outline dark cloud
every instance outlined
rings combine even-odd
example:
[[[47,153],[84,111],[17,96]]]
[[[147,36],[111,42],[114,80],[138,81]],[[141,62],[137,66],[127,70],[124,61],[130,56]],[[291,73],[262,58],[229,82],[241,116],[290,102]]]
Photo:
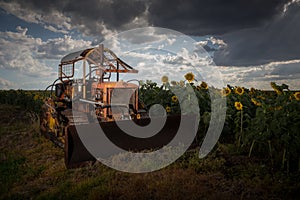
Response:
[[[63,12],[71,16],[72,24],[75,25],[83,25],[89,29],[91,34],[97,34],[101,33],[97,29],[99,24],[103,23],[110,29],[115,29],[117,30],[122,28],[122,26],[134,20],[134,18],[140,16],[144,11],[145,13],[146,6],[144,2],[139,0],[113,1],[86,0],[84,1],[79,1],[74,4],[74,1],[70,1],[64,5]]]
[[[267,25],[256,28],[248,29],[226,34],[221,37],[227,43],[227,47],[221,50],[216,52],[214,60],[217,65],[234,65],[238,66],[249,65],[256,65],[268,63],[274,61],[280,61],[298,59],[300,58],[300,47],[299,49],[300,41],[300,5],[295,3],[296,4],[291,5],[284,15],[278,17]]]
[[[67,1],[49,0],[42,0],[44,1],[36,0],[29,0],[25,1],[19,0],[10,0],[5,2],[18,2],[22,7],[27,8],[32,8],[32,10],[41,10],[45,12],[48,12],[52,10],[56,10],[62,8],[64,4]]]
[[[248,1],[238,0],[211,0],[207,1],[201,0],[193,0],[189,1],[177,0],[155,0],[150,3],[149,12],[149,21],[156,26],[160,26],[180,31],[189,34],[197,35],[214,34],[222,34],[231,31],[256,26],[262,24],[283,10],[283,7],[289,0],[252,0]]]
[[[213,34],[213,35],[226,33],[231,31],[249,27],[253,27],[264,23],[283,10],[284,5],[291,0],[253,0],[249,1],[241,0],[212,0],[208,1],[200,0],[192,0],[188,1],[178,0],[125,0],[121,1],[105,0],[86,0],[82,1],[62,0],[14,0],[8,2],[18,2],[22,8],[26,9],[30,12],[38,12],[46,14],[49,12],[58,11],[71,18],[72,25],[85,27],[88,34],[99,34],[99,24],[104,23],[109,29],[122,30],[126,24],[133,22],[137,18],[145,17],[144,22],[151,25],[173,29],[187,34],[200,35]],[[145,16],[146,9],[148,12]]]
[[[72,28],[80,29],[80,31],[86,34],[96,36],[94,35],[100,36],[103,29],[102,23],[109,29],[118,30],[122,30],[123,26],[127,24],[132,22],[136,17],[140,17],[144,13],[146,9],[146,5],[145,1],[135,0],[114,1],[110,0],[85,0],[81,1],[65,0],[42,0],[44,1],[36,0],[29,0],[25,1],[21,0],[16,0],[6,1],[0,0],[2,2],[16,3],[20,5],[20,7],[27,11],[29,16],[34,13],[39,14],[43,17],[44,16],[51,16],[59,14],[70,18],[70,22],[69,22],[72,26]],[[41,19],[49,23],[47,19]],[[59,27],[59,24],[53,24],[57,27]],[[58,15],[57,18],[62,17]]]
[[[300,79],[300,63],[291,63],[293,64],[283,65],[279,66],[275,68],[271,73],[270,71],[270,75],[278,75],[287,77],[292,78],[296,78]]]
[[[298,58],[300,49],[298,36],[300,32],[300,16],[299,7],[295,4],[291,5],[284,17],[280,16],[283,12],[285,5],[292,0],[253,0],[249,1],[241,0],[209,0],[211,1],[197,0],[184,1],[182,0],[125,0],[121,1],[111,0],[86,0],[82,1],[62,0],[12,0],[10,1],[0,0],[0,2],[7,2],[11,3],[16,2],[21,5],[22,11],[32,15],[30,19],[37,17],[43,24],[54,26],[59,30],[64,29],[68,32],[74,29],[89,36],[95,36],[99,38],[108,33],[103,29],[113,30],[109,33],[115,33],[114,31],[122,31],[135,26],[140,26],[143,24],[134,24],[135,20],[142,18],[141,23],[173,29],[185,33],[199,36],[208,34],[213,35],[219,35],[228,45],[215,53],[215,60],[216,64],[225,65],[250,65],[270,62],[276,60],[285,60]],[[214,46],[203,46],[209,51],[214,51]],[[17,11],[13,14],[18,15]],[[39,15],[34,16],[35,12]]]

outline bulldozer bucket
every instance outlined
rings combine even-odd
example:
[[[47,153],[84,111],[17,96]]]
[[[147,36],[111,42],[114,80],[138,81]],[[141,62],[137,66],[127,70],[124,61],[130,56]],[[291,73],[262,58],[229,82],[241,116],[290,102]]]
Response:
[[[136,152],[159,149],[168,144],[175,136],[180,126],[181,116],[167,116],[166,122],[161,130],[157,134],[147,138],[140,138],[129,135],[123,132],[115,122],[100,122],[101,129],[102,129],[109,141],[113,143],[120,148],[127,151]],[[68,127],[66,132],[65,147],[65,163],[67,168],[72,168],[79,167],[83,165],[88,162],[95,162],[96,158],[91,154],[83,144],[77,132],[78,131],[84,131],[84,133],[87,133],[91,141],[93,141],[93,132],[97,127],[100,128],[98,123],[89,123],[91,124],[78,125],[74,126],[74,125]],[[188,119],[188,125],[185,125],[184,129],[180,129],[186,133],[187,138],[189,134],[194,138],[197,127],[195,125],[196,117],[186,116]],[[135,123],[141,126],[144,126],[150,123],[150,118],[135,120]],[[97,146],[98,144],[104,147],[108,146],[102,141],[97,141]],[[129,123],[125,120],[118,123]],[[184,137],[180,138],[184,141]]]
[[[74,125],[70,125],[72,126],[67,127],[67,129],[65,137],[65,147],[64,145],[65,151],[65,164],[67,168],[74,168],[79,167],[84,165],[88,162],[93,162],[97,160],[89,153],[89,152],[83,144],[78,134],[77,133],[76,127]],[[83,126],[89,126],[87,125],[80,125]]]

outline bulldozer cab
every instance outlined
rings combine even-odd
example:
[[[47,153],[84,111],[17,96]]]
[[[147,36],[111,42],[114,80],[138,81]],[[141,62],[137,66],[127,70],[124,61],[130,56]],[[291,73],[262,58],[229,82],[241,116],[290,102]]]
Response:
[[[61,82],[56,85],[56,96],[64,100],[71,101],[78,100],[85,103],[85,106],[76,106],[71,109],[78,109],[82,112],[90,112],[91,105],[95,105],[98,117],[103,121],[115,120],[124,118],[124,113],[129,113],[126,111],[134,112],[138,110],[138,95],[137,93],[138,85],[128,82],[120,81],[120,73],[138,73],[138,71],[134,69],[119,58],[110,50],[101,45],[97,47],[86,49],[69,54],[62,58],[59,67],[59,78]],[[115,115],[113,117],[113,110]]]

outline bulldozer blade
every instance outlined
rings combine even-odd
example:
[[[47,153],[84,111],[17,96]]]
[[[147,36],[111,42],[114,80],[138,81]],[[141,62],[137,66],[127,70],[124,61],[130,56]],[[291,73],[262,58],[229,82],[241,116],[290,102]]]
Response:
[[[114,144],[120,148],[127,151],[136,152],[144,151],[146,150],[151,151],[162,148],[162,147],[167,145],[176,135],[180,125],[181,116],[168,116],[166,122],[161,130],[156,134],[150,137],[146,138],[141,138],[132,136],[122,131],[116,123],[117,122],[105,122],[76,125],[77,126],[72,125],[67,128],[65,143],[65,163],[67,168],[72,168],[79,167],[83,165],[88,162],[95,162],[96,158],[92,155],[84,145],[79,136],[77,131],[86,133],[90,141],[95,141],[94,133],[97,128],[101,128],[110,142]],[[195,138],[195,132],[197,128],[195,125],[196,117],[190,116],[184,116],[189,119],[188,121],[188,125],[186,124],[184,129],[180,129],[185,132],[187,137]],[[103,141],[97,141],[97,145],[101,146],[103,150],[104,149],[108,149],[100,155],[109,157],[113,153],[109,151],[108,144]],[[150,123],[150,118],[145,118],[143,119],[135,120],[136,125],[145,126]],[[128,123],[128,119],[123,121],[119,121],[118,123]],[[184,144],[185,137],[180,138]],[[193,146],[191,144],[186,142],[187,144]],[[155,120],[160,120],[159,118]]]
[[[89,152],[83,144],[77,132],[76,128],[73,124],[72,126],[67,127],[67,129],[65,137],[65,164],[67,168],[74,168],[78,167],[83,166],[87,163],[96,161],[96,160]],[[83,126],[89,126],[87,125],[80,125]]]

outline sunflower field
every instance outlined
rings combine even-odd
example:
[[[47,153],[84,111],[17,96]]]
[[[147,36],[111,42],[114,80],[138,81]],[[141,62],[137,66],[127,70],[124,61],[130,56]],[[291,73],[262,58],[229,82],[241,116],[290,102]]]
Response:
[[[226,145],[231,148],[231,152],[235,154],[263,159],[270,164],[274,168],[286,171],[300,171],[300,91],[290,91],[287,84],[278,85],[272,81],[271,85],[274,91],[265,91],[252,88],[248,89],[240,86],[228,86],[222,89],[210,87],[206,82],[197,82],[193,73],[187,73],[182,81],[170,81],[166,75],[161,78],[162,84],[156,83],[150,80],[144,81],[140,81],[139,94],[139,99],[146,109],[155,104],[159,104],[164,107],[168,115],[181,114],[182,108],[191,113],[195,112],[190,105],[199,105],[200,115],[200,121],[197,139],[199,142],[203,139],[208,129],[211,117],[211,95],[217,95],[226,97],[226,118],[221,136],[217,145]],[[0,93],[0,104],[6,104],[15,105],[38,115],[45,99],[51,94],[43,91],[3,90]],[[189,97],[191,90],[196,94],[196,98]],[[176,92],[183,96],[174,95]]]
[[[0,90],[0,104],[5,104],[19,106],[23,109],[27,111],[33,112],[37,114],[41,111],[41,107],[46,97],[49,97],[50,93],[48,92],[36,90],[29,91],[19,90]]]
[[[163,76],[161,80],[163,84],[161,85],[151,81],[141,82],[140,85],[139,97],[144,104],[148,107],[156,103],[165,107],[166,111],[169,115],[180,113],[180,107],[189,106],[192,104],[199,104],[201,120],[199,125],[198,138],[199,140],[203,139],[207,131],[211,116],[211,103],[210,98],[211,92],[215,95],[220,95],[226,98],[227,105],[226,112],[226,118],[223,130],[218,144],[224,144],[230,146],[235,154],[240,154],[263,159],[275,168],[287,171],[300,171],[300,92],[290,90],[287,84],[278,85],[273,82],[270,83],[274,91],[264,91],[252,88],[248,89],[240,86],[230,86],[220,89],[214,88],[210,88],[206,82],[196,82],[192,73],[187,73],[184,77],[186,81],[169,81],[168,76]],[[172,92],[180,88],[180,95],[186,96],[189,93],[185,91],[192,87],[198,99],[186,98],[180,103],[178,97]]]

